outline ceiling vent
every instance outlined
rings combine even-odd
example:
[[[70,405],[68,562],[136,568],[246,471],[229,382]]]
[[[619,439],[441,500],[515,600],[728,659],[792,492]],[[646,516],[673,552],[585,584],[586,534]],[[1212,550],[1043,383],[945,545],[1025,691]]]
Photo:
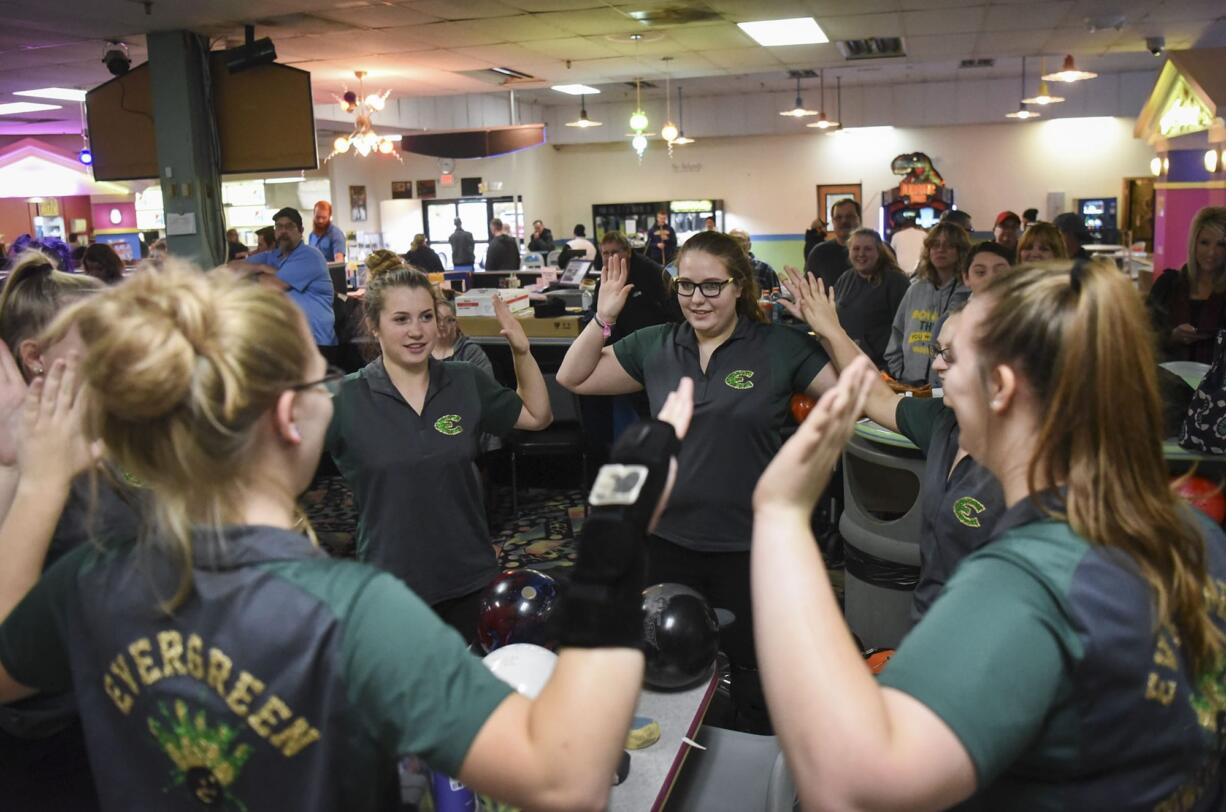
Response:
[[[791,79],[801,79],[818,78],[818,72],[812,69],[803,69],[795,70],[788,70],[788,77]]]
[[[626,86],[632,89],[637,87],[643,89],[658,89],[658,84],[645,80],[641,80],[638,82],[631,81],[622,83]]]
[[[995,66],[995,60],[991,58],[974,58],[970,59],[964,59],[960,61],[959,69],[970,69],[989,68]]]
[[[845,59],[851,61],[895,58],[906,57],[903,41],[897,37],[875,37],[863,39],[839,41],[837,46]]]
[[[546,80],[538,78],[520,71],[504,67],[478,70],[458,71],[454,73],[486,83],[509,88],[524,89],[545,87],[549,84]]]

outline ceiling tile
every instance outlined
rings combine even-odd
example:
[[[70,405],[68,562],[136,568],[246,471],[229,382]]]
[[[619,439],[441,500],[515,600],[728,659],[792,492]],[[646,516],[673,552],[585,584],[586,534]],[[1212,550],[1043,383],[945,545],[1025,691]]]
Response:
[[[606,4],[597,0],[503,0],[505,4],[529,13],[537,13],[580,10],[586,8],[604,8]]]
[[[808,5],[824,29],[826,19],[844,15],[856,15],[897,12],[901,10],[901,0],[858,0],[854,3],[849,3],[844,0],[809,0]]]
[[[900,0],[900,8],[904,11],[925,11],[935,9],[965,8],[984,5],[984,0]]]
[[[903,35],[901,15],[894,13],[881,13],[841,16],[819,21],[823,29],[832,41],[878,37],[898,37]]]
[[[735,71],[782,70],[782,63],[771,53],[771,49],[756,47],[751,48],[729,49],[707,51],[702,55],[710,62],[721,69]]]
[[[379,29],[436,22],[440,21],[440,17],[427,14],[417,10],[391,5],[377,4],[375,5],[318,12],[316,16],[364,28]]]
[[[734,24],[726,22],[686,26],[668,29],[668,36],[672,41],[688,49],[705,51],[715,49],[727,49],[743,47],[761,47]]]
[[[1008,32],[1044,29],[1048,31],[1062,25],[1074,7],[1074,3],[1070,1],[1064,2],[1042,2],[1023,5],[994,5],[988,8],[981,30],[988,32]],[[1081,21],[1076,19],[1075,23],[1080,26]]]
[[[735,22],[783,19],[812,16],[813,12],[809,3],[804,0],[757,0],[751,3],[741,2],[737,0],[707,0],[706,5],[724,15],[729,19]]]
[[[977,35],[969,33],[959,34],[920,36],[908,36],[905,41],[908,55],[912,57],[923,58],[941,57],[970,55],[975,45]]]
[[[973,53],[977,57],[992,57],[997,55],[1028,56],[1039,53],[1049,36],[1049,31],[1040,30],[1038,31],[1025,31],[984,33],[979,35]]]
[[[617,52],[601,37],[569,37],[568,38],[541,40],[525,43],[524,47],[536,54],[554,59],[573,60],[593,59],[617,56]]]
[[[511,16],[522,14],[521,10],[497,0],[415,0],[411,2],[404,2],[400,5],[446,20],[467,20]]]
[[[495,28],[477,25],[469,21],[457,21],[455,22],[445,22],[411,27],[411,36],[415,39],[429,41],[442,48],[467,47],[497,43],[505,41]]]
[[[534,18],[547,30],[556,31],[560,34],[567,32],[580,35],[600,35],[647,31],[647,27],[632,18],[608,7],[597,9],[539,14]]]
[[[986,11],[984,5],[975,7],[952,9],[935,9],[921,12],[917,11],[910,11],[902,13],[903,29],[907,36],[954,34],[977,32],[981,27]]]

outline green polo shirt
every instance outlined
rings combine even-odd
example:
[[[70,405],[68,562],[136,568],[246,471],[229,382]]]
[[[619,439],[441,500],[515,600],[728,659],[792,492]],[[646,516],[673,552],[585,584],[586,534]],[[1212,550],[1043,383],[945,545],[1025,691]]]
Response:
[[[1225,799],[1219,766],[1226,752],[1226,708],[1212,703],[1211,695],[1226,696],[1226,671],[1195,680],[1173,630],[1155,623],[1152,592],[1131,558],[1116,550],[1095,546],[1073,533],[1068,524],[1050,519],[1027,498],[1000,518],[993,541],[966,558],[921,622],[911,631],[880,677],[881,683],[909,694],[936,713],[956,735],[975,764],[978,791],[962,808],[1030,812],[1049,810],[1220,810]],[[1190,515],[1205,537],[1215,597],[1208,608],[1219,629],[1226,630],[1226,541],[1220,528]]]
[[[0,663],[17,682],[44,691],[74,690],[103,809],[182,810],[201,808],[326,810],[391,808],[397,801],[396,756],[413,752],[444,773],[456,775],[477,733],[510,691],[466,650],[463,639],[396,579],[362,563],[331,560],[301,535],[269,527],[227,527],[221,539],[199,532],[193,544],[193,593],[169,616],[156,607],[176,590],[179,574],[164,554],[130,545],[80,546],[53,566],[0,627]]]
[[[694,379],[694,414],[679,456],[676,483],[655,534],[691,550],[714,552],[748,551],[752,535],[752,493],[759,477],[782,444],[781,432],[789,420],[790,395],[805,391],[829,361],[816,339],[795,329],[739,318],[732,335],[710,355],[706,372],[701,369],[696,335],[689,323],[656,325],[636,331],[612,346],[617,359],[627,373],[646,388],[653,414],[657,414],[682,377]]]
[[[499,571],[486,521],[479,481],[473,463],[479,454],[482,433],[503,436],[510,432],[522,411],[522,401],[514,391],[500,385],[487,373],[463,362],[429,360],[430,382],[421,415],[408,404],[393,385],[380,358],[346,379],[334,400],[334,413],[325,444],[353,491],[358,514],[358,556],[399,577],[430,605],[482,589]]]

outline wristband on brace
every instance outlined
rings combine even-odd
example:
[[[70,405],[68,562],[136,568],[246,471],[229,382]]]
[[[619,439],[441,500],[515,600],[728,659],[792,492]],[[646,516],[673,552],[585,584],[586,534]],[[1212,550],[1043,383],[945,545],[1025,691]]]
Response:
[[[562,645],[583,647],[640,646],[642,638],[641,594],[644,574],[644,545],[647,527],[666,487],[671,460],[680,446],[672,426],[656,420],[639,423],[624,432],[611,454],[611,462],[599,471],[590,496],[592,510],[585,524],[572,579],[564,601],[559,638]]]

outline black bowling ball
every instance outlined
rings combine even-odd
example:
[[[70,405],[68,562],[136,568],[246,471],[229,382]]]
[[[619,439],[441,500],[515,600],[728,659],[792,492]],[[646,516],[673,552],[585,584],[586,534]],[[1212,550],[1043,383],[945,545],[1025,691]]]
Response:
[[[659,690],[678,690],[688,688],[710,677],[718,651],[719,627],[715,614],[701,594],[681,584],[665,583],[649,587],[643,592],[644,644],[646,659],[645,682],[648,687]]]

